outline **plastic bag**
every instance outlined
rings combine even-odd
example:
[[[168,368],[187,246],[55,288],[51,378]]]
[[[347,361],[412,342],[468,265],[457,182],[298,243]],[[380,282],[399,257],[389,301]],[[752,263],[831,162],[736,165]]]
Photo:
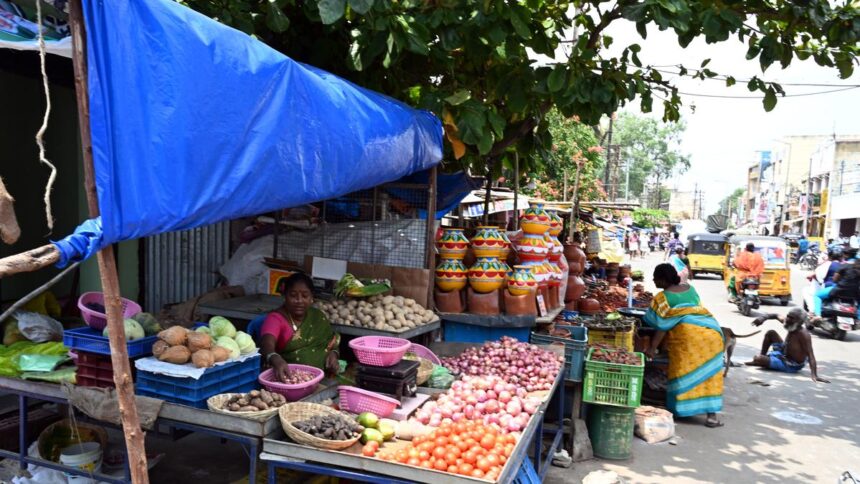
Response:
[[[36,343],[42,343],[50,341],[62,341],[63,335],[63,329],[62,324],[49,316],[33,312],[21,311],[16,311],[13,315],[18,321],[18,327],[21,333],[29,340]]]
[[[658,443],[669,439],[674,436],[674,423],[672,413],[666,410],[648,406],[642,406],[635,409],[634,434],[649,443]]]
[[[19,356],[17,363],[21,371],[26,372],[51,372],[59,365],[71,359],[66,355],[55,355],[23,354]]]
[[[448,369],[440,365],[434,365],[433,371],[427,383],[430,388],[444,389],[448,389],[456,378],[452,375]]]

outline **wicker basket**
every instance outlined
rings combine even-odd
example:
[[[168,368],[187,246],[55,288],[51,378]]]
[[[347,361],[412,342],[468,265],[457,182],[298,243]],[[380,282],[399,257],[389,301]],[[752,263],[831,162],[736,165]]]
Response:
[[[235,395],[241,395],[243,394],[231,393],[226,393],[210,397],[207,401],[207,405],[210,411],[227,415],[235,416],[257,421],[263,422],[277,414],[280,407],[271,408],[266,410],[240,412],[227,410],[222,408],[223,403]]]
[[[278,412],[284,432],[293,440],[297,443],[327,450],[343,450],[353,445],[358,442],[360,437],[356,437],[352,439],[339,441],[323,439],[316,437],[301,431],[292,425],[293,422],[298,422],[319,415],[338,415],[346,419],[351,419],[348,415],[342,413],[323,405],[306,402],[295,402],[293,403],[288,403],[280,407]]]

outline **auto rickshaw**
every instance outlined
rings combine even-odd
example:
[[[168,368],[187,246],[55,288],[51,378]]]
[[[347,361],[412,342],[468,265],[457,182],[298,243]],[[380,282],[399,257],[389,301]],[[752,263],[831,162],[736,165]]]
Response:
[[[758,291],[759,296],[763,298],[777,298],[784,307],[791,301],[790,270],[790,254],[787,242],[783,239],[778,237],[762,236],[739,235],[729,238],[725,255],[726,265],[723,275],[726,286],[738,272],[733,265],[733,260],[740,250],[745,250],[746,244],[752,242],[755,246],[756,252],[762,255],[764,263],[764,272],[760,280]]]
[[[706,273],[717,274],[722,276],[725,268],[726,260],[726,247],[728,240],[726,236],[720,234],[704,233],[699,233],[688,236],[687,243],[688,252],[687,257],[690,263],[690,274],[691,278],[695,278],[699,274]]]

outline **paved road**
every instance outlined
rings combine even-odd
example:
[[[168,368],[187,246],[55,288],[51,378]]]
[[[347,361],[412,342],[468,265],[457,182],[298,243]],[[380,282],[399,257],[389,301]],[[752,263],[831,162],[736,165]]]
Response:
[[[843,470],[852,469],[860,476],[860,420],[857,415],[860,404],[860,333],[853,333],[841,342],[819,335],[813,335],[813,345],[819,364],[819,375],[834,380],[832,384],[812,383],[808,368],[796,375],[787,375],[754,368],[732,368],[725,382],[723,419],[725,428],[705,429],[700,420],[676,421],[677,445],[662,444],[650,445],[634,437],[633,458],[628,461],[594,460],[574,465],[571,469],[552,468],[547,483],[579,483],[589,472],[600,469],[613,470],[630,482],[641,483],[720,482],[806,483],[817,482],[835,482]],[[702,276],[692,282],[708,308],[723,326],[729,326],[738,333],[751,332],[750,318],[743,317],[727,300],[722,281],[713,276]],[[793,303],[786,308],[777,304],[762,306],[761,311],[783,314],[801,302],[800,293],[805,283],[805,273],[795,267],[792,271]],[[737,362],[747,361],[760,349],[762,334],[738,341],[733,360]],[[661,257],[653,256],[645,260],[634,261],[633,265],[650,273]],[[778,412],[794,412],[797,420],[811,423],[796,423],[773,416]],[[768,321],[762,328],[784,332],[777,321]]]

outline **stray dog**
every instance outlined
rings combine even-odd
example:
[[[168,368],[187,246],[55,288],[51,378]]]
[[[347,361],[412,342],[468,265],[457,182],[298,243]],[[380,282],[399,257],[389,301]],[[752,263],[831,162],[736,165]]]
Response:
[[[761,332],[760,330],[744,335],[736,335],[731,328],[721,327],[721,330],[724,338],[725,364],[724,376],[726,376],[731,366],[735,366],[731,360],[733,351],[739,338],[745,338],[753,336]],[[743,365],[735,365],[739,367]]]

